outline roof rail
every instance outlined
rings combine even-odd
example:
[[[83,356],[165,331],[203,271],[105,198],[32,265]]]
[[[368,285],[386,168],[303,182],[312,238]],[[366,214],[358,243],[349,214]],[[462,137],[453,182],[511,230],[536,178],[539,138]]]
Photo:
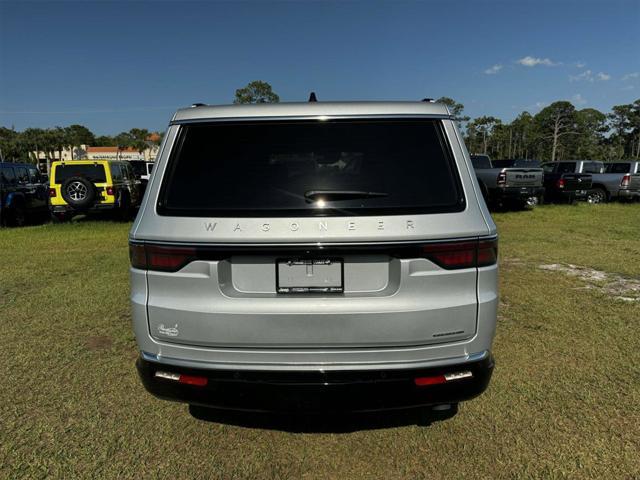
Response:
[[[316,93],[312,91],[310,94],[308,102],[317,102],[318,100],[317,101]]]
[[[435,103],[435,100],[432,98],[424,98],[421,100],[422,102]]]
[[[204,106],[208,106],[204,103],[193,103],[191,106],[191,108],[194,108]]]

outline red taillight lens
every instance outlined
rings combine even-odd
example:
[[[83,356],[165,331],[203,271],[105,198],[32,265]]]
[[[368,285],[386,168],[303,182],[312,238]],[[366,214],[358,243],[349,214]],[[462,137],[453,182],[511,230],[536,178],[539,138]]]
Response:
[[[630,183],[631,177],[631,175],[629,174],[625,174],[621,182],[621,187],[628,187]]]
[[[491,265],[497,263],[497,239],[476,241],[427,244],[422,246],[422,252],[424,256],[445,269],[460,269]]]
[[[498,243],[497,239],[493,239],[489,240],[480,240],[478,244],[477,257],[477,266],[480,267],[496,264],[498,256]]]
[[[112,186],[108,186],[107,188],[106,186],[106,191],[107,195],[113,196],[114,194],[114,188]]]
[[[558,188],[562,189],[563,188],[565,187],[565,180],[561,178],[561,179],[558,180],[556,184]]]
[[[54,188],[50,188],[49,191],[49,197],[52,198],[57,196],[56,190]]]
[[[501,172],[500,174],[499,172],[497,179],[497,183],[498,185],[502,185],[506,184],[506,174],[505,172]]]
[[[414,382],[416,386],[426,386],[446,383],[446,379],[444,375],[437,375],[439,376],[421,377],[414,378]]]
[[[181,374],[179,376],[178,382],[189,385],[198,386],[206,386],[209,380],[205,377],[194,376]]]
[[[147,269],[146,251],[144,245],[140,244],[135,244],[129,243],[129,252],[130,262],[132,267],[140,269]]]
[[[150,270],[174,272],[179,270],[197,257],[195,248],[154,246],[149,246],[142,244],[136,244],[132,243],[130,246],[130,257],[131,265],[135,268]]]

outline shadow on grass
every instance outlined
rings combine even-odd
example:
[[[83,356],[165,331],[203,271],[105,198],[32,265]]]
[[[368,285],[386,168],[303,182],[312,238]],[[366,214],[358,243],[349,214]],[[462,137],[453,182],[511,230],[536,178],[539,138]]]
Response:
[[[281,431],[293,433],[349,433],[357,431],[361,431],[394,428],[411,425],[428,426],[435,422],[449,419],[455,416],[458,410],[456,405],[447,411],[433,411],[427,408],[383,411],[375,412],[308,414],[273,413],[236,411],[217,409],[189,405],[189,413],[198,420],[242,427]]]

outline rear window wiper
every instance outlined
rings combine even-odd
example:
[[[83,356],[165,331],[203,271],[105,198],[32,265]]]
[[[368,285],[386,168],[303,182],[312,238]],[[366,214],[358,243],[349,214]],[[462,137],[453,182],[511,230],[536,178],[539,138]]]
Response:
[[[370,198],[385,197],[389,195],[388,193],[380,192],[363,191],[353,190],[311,190],[304,193],[304,198],[311,201],[320,200],[345,200],[363,198]]]

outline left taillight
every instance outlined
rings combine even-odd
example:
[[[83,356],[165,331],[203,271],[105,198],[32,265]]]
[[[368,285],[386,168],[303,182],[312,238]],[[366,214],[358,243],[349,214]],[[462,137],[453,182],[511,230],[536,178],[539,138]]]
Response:
[[[172,272],[178,271],[186,265],[197,258],[197,254],[196,249],[192,248],[150,245],[134,243],[129,243],[129,253],[131,265],[134,268],[146,270]]]
[[[49,188],[49,197],[52,198],[57,196],[56,190],[53,188]]]
[[[628,187],[630,183],[631,179],[631,175],[629,174],[625,174],[622,179],[620,186],[624,188]]]
[[[488,266],[497,263],[497,255],[498,243],[497,239],[482,240],[444,243],[424,244],[421,248],[423,256],[445,269],[459,269]]]

